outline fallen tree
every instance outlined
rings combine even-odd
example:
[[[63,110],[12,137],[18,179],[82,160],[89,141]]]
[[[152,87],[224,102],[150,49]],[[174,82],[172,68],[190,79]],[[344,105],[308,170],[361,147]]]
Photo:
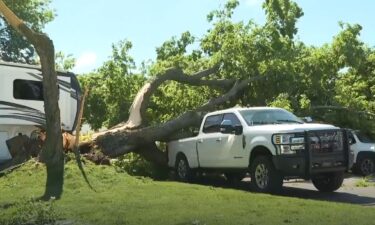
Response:
[[[140,154],[147,160],[162,166],[166,166],[167,160],[165,152],[157,146],[156,142],[167,142],[177,133],[182,130],[193,126],[199,124],[205,112],[211,111],[221,105],[234,105],[240,92],[246,88],[251,82],[265,78],[265,76],[255,75],[242,80],[230,79],[218,79],[212,78],[220,70],[220,66],[215,66],[192,75],[185,74],[182,69],[176,68],[169,69],[147,82],[138,92],[132,103],[128,120],[113,127],[103,132],[94,134],[92,141],[82,143],[80,146],[81,151],[87,151],[87,148],[98,148],[106,155],[112,157],[117,157],[132,152]],[[204,104],[194,109],[188,111],[171,120],[161,124],[151,126],[147,126],[147,122],[145,119],[146,110],[148,109],[151,97],[160,86],[169,81],[175,81],[183,84],[195,86],[207,86],[211,88],[220,89],[223,94],[219,96],[212,98]]]

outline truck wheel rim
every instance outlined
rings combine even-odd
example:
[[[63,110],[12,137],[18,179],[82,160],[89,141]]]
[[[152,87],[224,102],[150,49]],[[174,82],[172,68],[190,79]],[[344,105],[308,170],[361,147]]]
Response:
[[[180,160],[178,164],[178,174],[180,178],[185,178],[186,176],[187,171],[186,164],[184,160]]]
[[[263,189],[267,188],[269,180],[268,170],[266,166],[263,164],[258,164],[255,171],[255,181],[258,187],[262,189]]]
[[[363,161],[361,165],[361,169],[362,171],[365,175],[372,174],[370,173],[374,172],[374,162],[370,159],[367,159],[363,160]]]

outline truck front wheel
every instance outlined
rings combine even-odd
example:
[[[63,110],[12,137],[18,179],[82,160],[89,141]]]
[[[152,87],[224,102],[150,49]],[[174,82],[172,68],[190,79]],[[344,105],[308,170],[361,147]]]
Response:
[[[185,156],[181,155],[179,155],[176,160],[176,166],[175,164],[176,173],[178,180],[186,182],[189,181],[191,181],[193,177],[193,172],[189,166],[188,162]]]
[[[275,168],[270,158],[266,156],[259,156],[254,159],[250,166],[251,182],[252,189],[258,192],[276,192],[281,190],[283,182],[283,177]]]
[[[337,172],[339,173],[334,173],[324,174],[320,176],[311,179],[313,184],[319,191],[324,192],[331,192],[335,191],[340,188],[343,182],[344,178],[344,173],[342,172]]]

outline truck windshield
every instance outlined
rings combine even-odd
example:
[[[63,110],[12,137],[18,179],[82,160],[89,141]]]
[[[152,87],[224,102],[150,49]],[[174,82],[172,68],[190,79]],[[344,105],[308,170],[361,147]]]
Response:
[[[355,131],[355,133],[357,136],[360,142],[365,143],[375,143],[375,139],[374,141],[372,138],[365,134],[361,132],[357,131]]]
[[[304,122],[291,113],[285,110],[279,109],[248,109],[246,110],[241,110],[240,113],[245,120],[248,125],[251,126],[256,125],[277,124],[294,123],[298,124],[302,124]]]

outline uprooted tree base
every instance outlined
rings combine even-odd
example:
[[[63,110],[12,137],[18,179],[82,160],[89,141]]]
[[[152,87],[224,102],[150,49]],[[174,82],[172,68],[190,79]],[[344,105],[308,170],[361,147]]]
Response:
[[[264,76],[253,76],[243,80],[227,79],[207,79],[219,71],[219,66],[215,66],[209,69],[204,70],[192,75],[185,74],[181,69],[172,68],[154,78],[145,84],[139,91],[136,96],[130,109],[130,115],[128,121],[117,125],[106,131],[94,134],[92,141],[81,143],[79,147],[81,152],[94,148],[100,149],[104,154],[110,157],[117,157],[132,152],[139,154],[149,161],[161,166],[167,166],[167,157],[165,152],[157,147],[156,142],[166,142],[174,138],[176,133],[186,128],[198,126],[205,112],[211,111],[221,105],[234,105],[239,93],[247,87],[251,82],[265,78]],[[151,97],[159,86],[169,81],[175,81],[184,84],[195,86],[206,86],[221,90],[224,94],[220,96],[213,98],[204,104],[192,110],[186,112],[176,118],[161,124],[153,126],[146,126],[145,116]]]
[[[43,149],[44,141],[38,138],[34,139],[29,138],[25,135],[20,135],[15,137],[14,137],[7,141],[12,159],[6,162],[0,164],[0,171],[6,170],[14,167],[23,163],[32,158],[35,158],[38,162],[40,158],[39,157]],[[86,159],[98,165],[110,165],[110,157],[106,156],[100,151],[93,148],[81,148],[81,156]],[[72,145],[70,144],[75,138],[74,136],[66,133],[64,133],[63,138],[64,148],[64,152],[66,156],[68,152],[73,152]],[[68,157],[64,157],[67,159],[66,161],[71,159]]]

